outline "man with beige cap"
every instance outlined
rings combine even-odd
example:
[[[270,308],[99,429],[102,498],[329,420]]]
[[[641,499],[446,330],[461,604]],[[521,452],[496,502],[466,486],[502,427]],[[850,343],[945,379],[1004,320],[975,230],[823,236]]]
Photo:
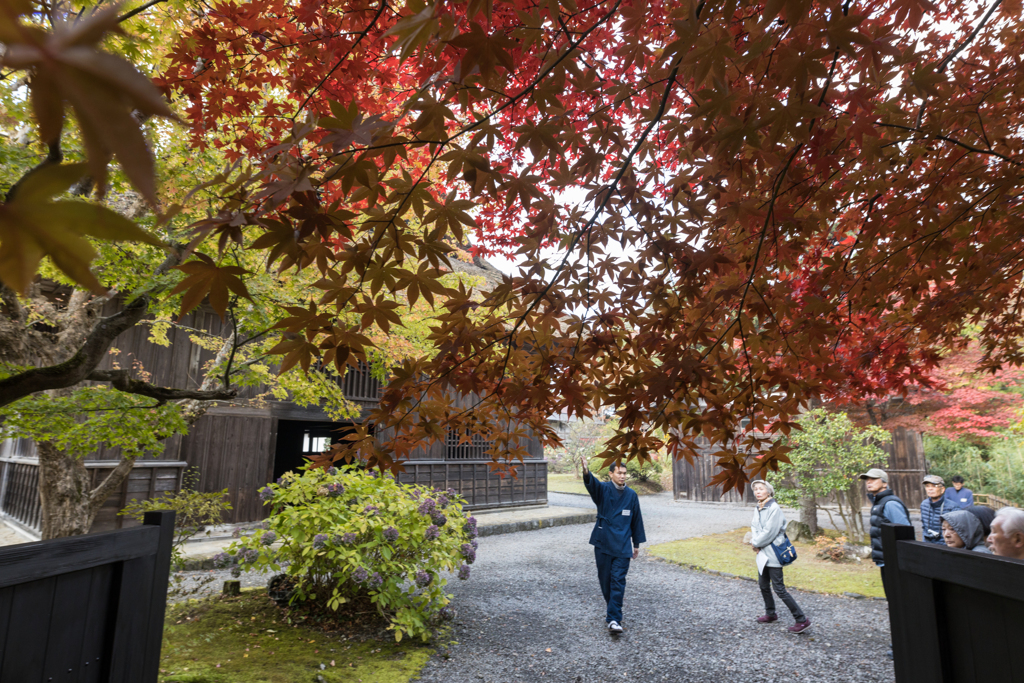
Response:
[[[873,504],[870,517],[870,534],[872,554],[872,559],[876,565],[880,567],[884,565],[881,535],[881,525],[885,523],[911,525],[908,509],[901,499],[897,497],[889,487],[888,476],[886,472],[877,468],[872,468],[858,477],[865,482],[865,487]]]
[[[887,597],[889,592],[887,574],[884,568],[884,558],[882,546],[881,527],[883,523],[911,525],[908,509],[901,499],[889,488],[887,472],[877,468],[872,468],[858,477],[865,482],[865,487],[873,504],[870,519],[871,558],[881,570],[883,589]],[[890,660],[893,656],[891,648],[887,654]]]
[[[942,515],[957,509],[960,507],[945,496],[945,487],[943,478],[937,475],[931,474],[922,478],[926,496],[921,505],[921,516],[923,541],[939,545],[945,545],[942,526]]]

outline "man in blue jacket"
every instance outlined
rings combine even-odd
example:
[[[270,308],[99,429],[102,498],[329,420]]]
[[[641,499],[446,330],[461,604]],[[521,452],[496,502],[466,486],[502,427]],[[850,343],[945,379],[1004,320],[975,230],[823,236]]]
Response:
[[[959,505],[944,496],[945,491],[944,480],[939,475],[926,475],[923,480],[926,497],[921,505],[921,517],[923,540],[927,542],[939,545],[945,545],[942,533],[941,515],[954,510],[959,509]]]
[[[960,475],[956,475],[952,477],[952,487],[946,488],[943,496],[962,509],[966,509],[974,505],[973,492],[964,486],[964,478]]]
[[[610,471],[611,482],[599,482],[590,472],[585,458],[581,456],[581,462],[584,475],[584,484],[597,508],[597,519],[589,543],[594,546],[600,586],[607,604],[606,620],[609,632],[620,633],[624,630],[622,626],[622,606],[627,574],[631,560],[638,556],[640,544],[646,541],[638,496],[634,491],[625,485],[627,471],[625,463],[617,461],[612,464]]]

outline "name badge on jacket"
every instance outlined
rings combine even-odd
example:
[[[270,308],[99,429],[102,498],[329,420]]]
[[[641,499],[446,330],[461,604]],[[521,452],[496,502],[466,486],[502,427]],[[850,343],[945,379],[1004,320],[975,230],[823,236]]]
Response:
[[[623,509],[622,511],[622,515],[625,516],[630,516],[631,511],[628,509]]]

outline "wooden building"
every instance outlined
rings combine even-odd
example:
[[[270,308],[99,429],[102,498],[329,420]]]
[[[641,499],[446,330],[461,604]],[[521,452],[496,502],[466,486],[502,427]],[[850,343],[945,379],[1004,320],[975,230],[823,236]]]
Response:
[[[927,466],[921,434],[901,427],[892,430],[892,442],[881,447],[889,453],[887,462],[876,464],[889,473],[891,489],[913,510],[918,509],[924,497],[922,480],[927,471]],[[741,496],[735,489],[723,493],[721,485],[709,486],[710,481],[721,470],[716,464],[708,441],[702,437],[698,440],[703,446],[700,451],[701,457],[696,458],[693,467],[684,460],[676,460],[673,464],[673,491],[675,499],[709,502],[723,502],[752,504],[756,501],[748,485]]]
[[[116,513],[131,500],[150,498],[162,492],[179,490],[185,468],[197,468],[200,490],[209,491],[228,489],[232,508],[224,522],[234,523],[253,522],[265,517],[266,511],[256,495],[260,488],[303,463],[303,457],[323,450],[330,443],[338,441],[350,423],[332,421],[322,410],[303,407],[288,401],[264,401],[260,407],[215,405],[199,419],[188,434],[167,439],[159,456],[140,459],[119,492],[106,502],[93,525],[93,531],[121,528],[126,521]],[[534,438],[523,444],[530,456],[520,468],[517,479],[491,474],[485,443],[462,444],[451,434],[446,443],[414,451],[399,481],[455,489],[466,498],[470,509],[547,504],[547,470],[540,442]],[[176,328],[169,333],[170,346],[164,347],[149,343],[147,327],[139,324],[115,340],[123,367],[126,359],[138,360],[157,385],[196,389],[202,381],[201,369],[213,354],[190,341],[188,334]],[[38,467],[34,442],[24,439],[11,439],[0,443],[0,517],[12,522],[31,533],[39,530]],[[380,385],[365,368],[349,372],[342,380],[344,396],[361,406],[363,418],[378,404]],[[210,310],[197,310],[181,321],[184,326],[220,334],[221,319]],[[119,451],[104,449],[85,460],[96,482],[118,462]],[[239,400],[253,397],[257,390],[249,389]]]

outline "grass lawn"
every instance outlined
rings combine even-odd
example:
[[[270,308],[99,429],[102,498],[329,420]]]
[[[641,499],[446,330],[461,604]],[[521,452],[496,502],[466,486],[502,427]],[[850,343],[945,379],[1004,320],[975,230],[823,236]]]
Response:
[[[879,569],[869,559],[859,562],[835,563],[815,557],[813,547],[806,543],[795,543],[798,555],[797,561],[785,568],[785,581],[788,587],[833,594],[856,593],[871,597],[884,597]],[[757,573],[754,552],[742,540],[748,529],[744,528],[724,533],[694,538],[651,546],[648,551],[653,555],[675,563],[706,570],[713,570],[756,579]]]
[[[289,625],[284,620],[284,612],[276,607],[263,589],[253,589],[235,597],[217,596],[203,600],[169,606],[164,632],[159,681],[165,683],[313,683],[319,673],[327,683],[405,683],[417,676],[432,650],[418,643],[357,639]]]
[[[586,495],[588,494],[581,478],[577,478],[573,473],[560,474],[548,472],[548,490],[556,492],[581,494]],[[638,495],[646,495],[652,493],[656,493],[661,491],[661,487],[653,482],[643,482],[627,481],[627,485],[634,489]]]
[[[548,472],[548,490],[557,492],[568,493],[573,493],[587,495],[587,492],[582,480],[571,473],[563,474],[557,474]]]

